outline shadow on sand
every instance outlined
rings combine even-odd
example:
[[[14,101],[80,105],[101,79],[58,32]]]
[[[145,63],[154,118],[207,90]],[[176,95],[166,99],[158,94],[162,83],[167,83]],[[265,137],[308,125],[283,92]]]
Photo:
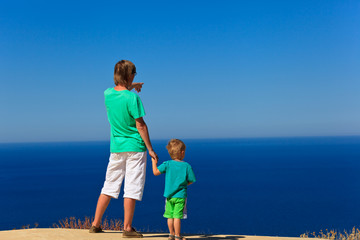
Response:
[[[213,235],[205,235],[187,234],[182,235],[188,240],[227,240],[236,240],[241,238],[245,238],[245,236],[235,235],[229,236],[223,235],[225,236]],[[169,235],[167,234],[153,234],[155,235],[147,236],[145,234],[144,238],[168,238]]]

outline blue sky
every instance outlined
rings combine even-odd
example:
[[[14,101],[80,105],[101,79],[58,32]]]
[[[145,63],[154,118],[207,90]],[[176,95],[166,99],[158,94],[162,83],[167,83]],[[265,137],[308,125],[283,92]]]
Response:
[[[113,66],[120,59],[128,59],[136,63],[138,76],[134,79],[145,83],[140,95],[147,113],[145,120],[149,126],[151,138],[210,138],[353,135],[360,135],[360,1],[304,1],[100,1],[2,1],[0,12],[0,115],[0,142],[77,141],[108,140],[110,131],[103,100],[103,90],[113,86]]]

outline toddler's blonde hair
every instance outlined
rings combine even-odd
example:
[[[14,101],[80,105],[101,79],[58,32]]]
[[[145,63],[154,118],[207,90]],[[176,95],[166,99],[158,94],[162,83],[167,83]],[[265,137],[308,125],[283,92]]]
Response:
[[[172,159],[178,159],[182,160],[181,157],[181,153],[183,150],[184,152],[186,148],[185,143],[178,139],[171,139],[166,147],[167,151],[168,149],[169,154]]]

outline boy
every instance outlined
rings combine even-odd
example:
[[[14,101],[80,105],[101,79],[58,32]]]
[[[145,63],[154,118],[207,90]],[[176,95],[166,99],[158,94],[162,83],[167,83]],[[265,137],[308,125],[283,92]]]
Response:
[[[169,236],[169,240],[174,240],[175,238],[179,240],[187,240],[180,235],[181,223],[181,219],[183,219],[187,195],[187,186],[195,182],[196,181],[192,167],[188,163],[183,161],[185,154],[185,145],[180,139],[171,139],[166,147],[172,160],[166,161],[157,168],[157,159],[152,158],[152,166],[154,175],[157,176],[162,173],[166,173],[165,180],[165,188],[164,195],[166,198],[166,203],[164,217],[168,219],[167,221],[170,234]]]
[[[136,74],[136,67],[131,61],[125,60],[121,60],[115,65],[114,72],[114,79],[115,87],[107,89],[104,93],[108,119],[111,127],[110,150],[110,157],[103,189],[99,197],[94,220],[89,231],[91,233],[98,233],[103,232],[100,226],[102,217],[109,203],[112,198],[118,198],[123,180],[125,177],[124,190],[124,225],[123,238],[140,238],[144,236],[135,230],[132,225],[136,201],[141,201],[145,182],[146,160],[147,155],[146,150],[152,158],[157,159],[157,156],[153,149],[150,139],[147,126],[143,119],[145,112],[141,101],[138,95],[129,91],[134,88],[139,93],[142,87],[142,83],[132,83]]]

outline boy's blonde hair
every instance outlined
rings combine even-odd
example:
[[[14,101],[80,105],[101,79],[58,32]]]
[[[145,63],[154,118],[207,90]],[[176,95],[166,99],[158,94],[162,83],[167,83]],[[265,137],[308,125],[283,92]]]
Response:
[[[185,143],[178,139],[171,139],[166,147],[167,151],[168,149],[169,154],[172,159],[180,159],[181,157],[181,153],[183,150],[184,152],[186,148]]]
[[[115,85],[119,85],[127,87],[129,79],[130,79],[131,75],[136,73],[136,68],[134,64],[130,61],[126,60],[122,60],[117,63],[116,64],[114,70],[114,81]]]

